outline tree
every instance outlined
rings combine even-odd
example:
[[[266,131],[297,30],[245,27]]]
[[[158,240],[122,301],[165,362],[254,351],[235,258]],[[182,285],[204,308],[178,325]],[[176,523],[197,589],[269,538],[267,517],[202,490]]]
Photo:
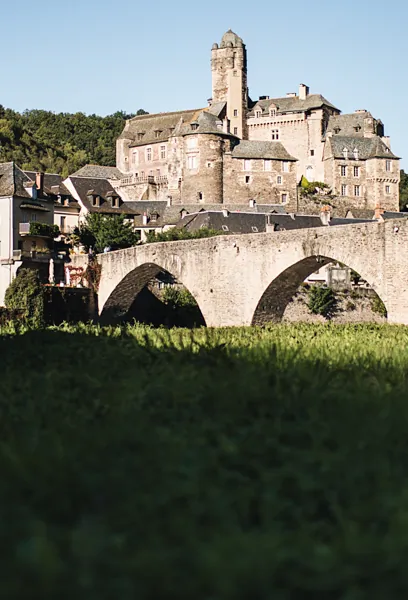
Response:
[[[399,205],[401,211],[407,211],[408,199],[408,174],[401,170],[400,173],[400,177],[399,192],[400,196]]]
[[[148,112],[143,109],[138,109],[136,113],[136,116],[139,116],[149,114]]]
[[[44,325],[45,315],[45,308],[44,304],[45,292],[44,288],[40,280],[38,271],[30,269],[20,269],[15,278],[6,290],[5,297],[5,304],[7,308],[17,310],[23,310],[23,317],[34,325],[40,327]]]
[[[139,235],[134,232],[132,224],[125,221],[125,215],[105,215],[98,213],[89,213],[79,227],[75,228],[72,238],[74,245],[83,245],[87,250],[91,247],[97,252],[103,252],[105,247],[110,247],[111,250],[115,250],[130,247],[136,244],[139,239]]]

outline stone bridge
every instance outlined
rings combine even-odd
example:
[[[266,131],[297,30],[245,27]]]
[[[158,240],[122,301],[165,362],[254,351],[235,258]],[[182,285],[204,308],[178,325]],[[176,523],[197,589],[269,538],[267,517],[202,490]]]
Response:
[[[321,266],[332,261],[344,263],[360,274],[378,294],[385,304],[390,322],[408,324],[408,220],[400,219],[381,223],[377,222],[268,233],[220,236],[202,239],[150,244],[98,255],[101,271],[98,298],[99,312],[103,321],[128,310],[143,287],[161,271],[166,271],[175,277],[189,290],[197,302],[207,326],[231,326],[248,325],[280,320],[288,303],[303,280]],[[72,262],[78,266],[86,261],[88,257],[76,257]]]

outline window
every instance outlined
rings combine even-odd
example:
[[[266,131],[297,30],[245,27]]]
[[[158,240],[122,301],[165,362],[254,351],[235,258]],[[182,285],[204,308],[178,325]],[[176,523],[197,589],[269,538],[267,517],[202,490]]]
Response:
[[[260,110],[256,110],[255,115],[256,118],[260,118],[262,114],[262,111]]]
[[[386,185],[385,188],[385,192],[386,194],[390,194],[391,192],[391,187],[390,185]]]
[[[346,159],[347,161],[348,157],[348,150],[349,149],[345,148],[343,150],[343,155],[344,159]]]
[[[225,231],[229,231],[229,229],[227,225],[222,225],[222,230]]]
[[[234,114],[233,112],[235,118],[236,117],[238,116],[238,110],[236,109],[234,109]]]
[[[213,164],[211,161],[209,161],[206,163],[206,167],[208,168],[212,168]]]
[[[144,135],[144,132],[140,132],[137,134],[137,138],[139,141],[143,139]]]
[[[270,112],[270,116],[272,117],[276,117],[276,109],[271,109]]]
[[[118,208],[119,206],[119,198],[114,196],[112,198],[112,207],[114,208]]]
[[[161,173],[160,169],[156,169],[156,177],[160,177]]]
[[[278,185],[282,184],[282,176],[278,175],[277,178],[277,183]]]
[[[248,184],[250,183],[250,176],[245,176],[245,183]]]
[[[275,130],[271,130],[271,139],[274,140],[279,140],[279,130],[273,129]]]
[[[166,146],[160,146],[160,155],[161,159],[166,159]]]
[[[251,226],[252,232],[258,232],[258,228],[256,226],[252,226],[252,228]]]
[[[354,148],[353,152],[354,156],[355,161],[356,160],[359,160],[359,152],[357,148]]]
[[[392,170],[392,162],[390,160],[386,160],[386,170],[387,172],[391,172]]]
[[[347,185],[343,184],[342,186],[341,184],[341,196],[347,196]]]
[[[358,125],[354,127],[354,129],[357,133],[358,132],[361,130],[361,126],[359,125]]]
[[[193,170],[197,168],[197,158],[195,155],[191,156],[191,155],[187,157],[187,163],[188,169]]]
[[[272,167],[272,163],[271,160],[264,160],[264,170],[267,171],[271,171]]]
[[[358,178],[360,175],[360,168],[358,166],[354,166],[353,173],[354,171],[354,177]]]
[[[285,172],[289,172],[289,162],[287,161],[283,161],[282,164],[282,171]]]
[[[156,139],[159,138],[162,132],[161,130],[155,130],[155,137]]]
[[[282,193],[281,196],[281,201],[282,203],[286,203],[288,200],[288,194],[286,193]]]
[[[64,232],[65,230],[66,222],[66,218],[65,216],[61,216],[60,219],[60,228],[61,232]]]
[[[152,150],[151,148],[147,148],[146,151],[146,158],[147,162],[150,162],[152,159]]]
[[[359,197],[360,195],[360,187],[359,185],[355,185],[354,188],[354,196]]]
[[[189,149],[196,148],[198,144],[198,142],[197,137],[195,137],[189,136],[187,139],[187,146]]]
[[[198,201],[203,201],[203,194],[202,192],[198,192],[197,197]]]
[[[244,159],[243,164],[243,170],[246,171],[251,171],[251,160],[247,159]]]
[[[238,75],[236,70],[233,71],[233,76],[236,77]]]
[[[234,135],[238,135],[238,128],[236,127],[234,127]]]
[[[135,150],[132,152],[132,156],[131,161],[133,166],[136,166],[138,163],[138,152],[139,151]]]
[[[343,165],[341,167],[341,176],[345,177],[346,175],[347,177],[347,167]]]
[[[337,134],[342,130],[338,127],[335,127],[334,129],[334,133]]]
[[[92,205],[95,207],[99,207],[100,205],[100,197],[98,196],[93,196],[92,199]]]
[[[314,156],[314,150],[312,150],[314,149],[310,150],[310,156]]]

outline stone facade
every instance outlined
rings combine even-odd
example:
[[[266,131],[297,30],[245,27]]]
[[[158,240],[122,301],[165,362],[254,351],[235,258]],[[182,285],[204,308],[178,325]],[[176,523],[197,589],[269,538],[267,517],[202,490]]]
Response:
[[[387,210],[398,210],[399,159],[391,151],[389,138],[385,137],[383,123],[364,109],[343,116],[340,110],[320,94],[311,94],[307,85],[301,83],[298,92],[275,98],[263,96],[254,102],[248,95],[247,50],[241,38],[230,30],[211,49],[212,96],[206,108],[177,112],[138,116],[128,121],[117,143],[117,167],[124,175],[112,185],[128,200],[166,200],[169,196],[174,203],[231,203],[253,198],[268,204],[281,203],[283,194],[289,210],[301,207],[297,199],[297,185],[303,177],[310,181],[323,181],[331,187],[333,195],[345,198],[340,202],[347,208],[374,208],[378,205]],[[280,167],[277,163],[273,165],[274,175],[266,175],[260,163],[255,162],[250,176],[243,179],[229,153],[241,141],[279,144],[298,163],[284,183],[276,183]],[[260,160],[264,158],[261,153],[251,158]],[[347,166],[346,175],[342,175],[342,166]],[[349,155],[344,159],[343,152],[346,147]]]

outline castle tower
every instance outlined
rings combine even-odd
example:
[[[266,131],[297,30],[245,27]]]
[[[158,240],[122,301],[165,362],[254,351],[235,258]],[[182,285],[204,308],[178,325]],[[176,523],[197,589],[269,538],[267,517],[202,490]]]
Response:
[[[247,131],[246,118],[248,106],[247,67],[247,57],[245,45],[240,37],[230,30],[223,37],[219,46],[216,42],[212,47],[212,56],[211,60],[212,76],[212,103],[227,102],[227,116],[230,122],[230,132],[235,135],[243,139],[248,139]]]

